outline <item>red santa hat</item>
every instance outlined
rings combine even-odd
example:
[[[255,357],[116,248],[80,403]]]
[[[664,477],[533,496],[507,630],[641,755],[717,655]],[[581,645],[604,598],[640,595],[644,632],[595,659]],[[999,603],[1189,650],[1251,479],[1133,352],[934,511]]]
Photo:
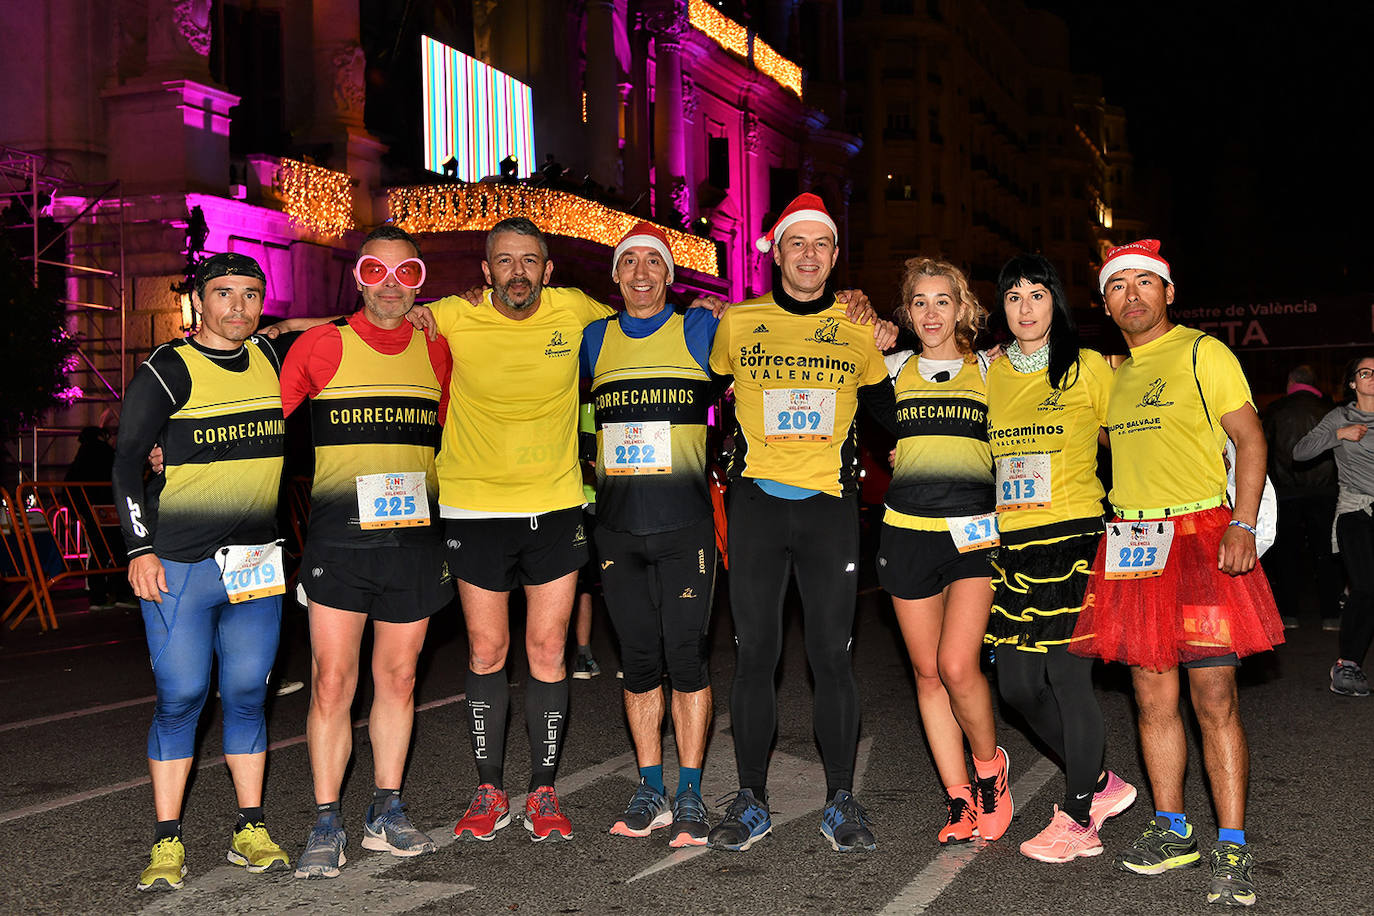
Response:
[[[612,279],[615,280],[620,259],[626,250],[633,247],[649,247],[658,251],[665,261],[667,268],[667,283],[672,285],[674,276],[674,263],[670,247],[666,235],[662,229],[655,225],[646,221],[640,221],[628,231],[615,248],[612,266]]]
[[[1108,279],[1115,273],[1124,269],[1136,268],[1154,272],[1167,282],[1172,283],[1169,263],[1159,255],[1160,241],[1153,239],[1145,239],[1115,247],[1108,252],[1099,274],[1100,291],[1105,294],[1105,289]]]
[[[760,252],[768,252],[777,239],[781,238],[788,226],[801,221],[814,221],[822,223],[829,228],[833,236],[838,240],[838,231],[835,223],[828,213],[821,198],[813,193],[802,193],[795,198],[784,210],[772,229],[755,243]]]

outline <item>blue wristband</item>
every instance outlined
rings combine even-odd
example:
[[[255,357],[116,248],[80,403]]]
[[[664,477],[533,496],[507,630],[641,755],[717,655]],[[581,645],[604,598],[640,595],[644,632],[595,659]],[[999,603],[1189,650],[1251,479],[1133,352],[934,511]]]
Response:
[[[1255,527],[1241,521],[1233,519],[1229,523],[1228,527],[1232,526],[1241,528],[1249,533],[1253,536],[1257,536],[1257,530]]]

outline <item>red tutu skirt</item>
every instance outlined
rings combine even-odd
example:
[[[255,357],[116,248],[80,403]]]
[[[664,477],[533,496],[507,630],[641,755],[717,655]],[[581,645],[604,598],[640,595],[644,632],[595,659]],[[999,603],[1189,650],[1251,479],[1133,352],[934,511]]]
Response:
[[[1173,518],[1174,536],[1164,572],[1156,577],[1129,579],[1106,579],[1106,536],[1097,551],[1083,609],[1077,622],[1071,652],[1163,672],[1182,663],[1234,653],[1241,657],[1269,650],[1284,642],[1284,628],[1267,580],[1259,565],[1244,575],[1230,576],[1217,569],[1219,544],[1231,518],[1230,509],[1219,507]]]

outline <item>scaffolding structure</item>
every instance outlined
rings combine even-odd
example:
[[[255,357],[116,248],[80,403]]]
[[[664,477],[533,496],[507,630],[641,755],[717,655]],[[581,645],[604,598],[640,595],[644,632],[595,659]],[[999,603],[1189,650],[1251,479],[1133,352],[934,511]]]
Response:
[[[22,232],[21,259],[31,262],[35,286],[45,268],[60,272],[67,329],[76,345],[77,365],[67,373],[72,385],[81,392],[67,407],[52,410],[52,423],[21,432],[16,451],[20,479],[38,480],[45,465],[66,463],[66,449],[61,447],[62,461],[51,460],[54,445],[69,439],[101,411],[122,401],[126,382],[126,326],[125,203],[119,181],[93,182],[79,180],[69,163],[0,144],[0,211],[4,212],[3,227],[17,242]]]

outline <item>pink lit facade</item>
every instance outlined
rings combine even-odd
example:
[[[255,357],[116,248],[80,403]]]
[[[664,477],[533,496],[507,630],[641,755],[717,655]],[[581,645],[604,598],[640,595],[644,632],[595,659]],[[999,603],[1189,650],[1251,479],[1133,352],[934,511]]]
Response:
[[[0,101],[0,145],[44,156],[55,192],[42,214],[63,221],[85,212],[69,233],[66,261],[78,266],[87,252],[103,252],[104,283],[74,265],[67,285],[73,306],[70,329],[84,339],[93,364],[74,379],[89,395],[52,420],[54,427],[78,428],[119,411],[115,393],[152,347],[181,333],[183,308],[171,286],[183,278],[189,213],[199,206],[208,230],[204,251],[239,251],[259,259],[268,274],[268,315],[333,315],[356,305],[349,267],[363,229],[388,218],[388,186],[442,183],[415,163],[387,161],[387,146],[368,130],[369,73],[358,0],[222,4],[214,21],[209,0],[148,0],[140,5],[49,0],[0,6],[0,28],[23,39],[29,53],[2,56],[0,73],[11,90]],[[473,3],[469,49],[475,56],[532,87],[537,155],[554,154],[576,179],[589,176],[608,205],[719,242],[720,276],[681,269],[674,297],[710,292],[738,300],[771,287],[771,264],[752,245],[782,204],[800,189],[821,192],[847,237],[848,165],[860,146],[854,137],[829,129],[830,116],[810,106],[811,85],[788,89],[755,65],[771,52],[785,58],[790,48],[744,31],[743,55],[730,52],[692,22],[692,11],[683,0],[601,0],[548,2]],[[272,111],[286,144],[275,149],[230,152],[236,118],[264,120],[210,74],[237,52],[216,29],[234,11],[270,16],[281,60],[251,59],[252,66],[281,69]],[[292,215],[283,175],[283,154],[347,175],[349,232],[328,231]],[[425,294],[438,295],[480,283],[481,233],[459,231],[421,236],[431,276]],[[579,284],[598,296],[611,297],[608,256],[616,239],[552,238],[556,283]],[[832,27],[831,65],[842,41],[837,3],[803,3]],[[39,448],[47,477],[71,450],[57,438]],[[817,96],[832,106],[843,97],[818,82]],[[404,103],[413,106],[418,129],[421,101],[418,92]],[[797,33],[784,14],[778,34]]]

